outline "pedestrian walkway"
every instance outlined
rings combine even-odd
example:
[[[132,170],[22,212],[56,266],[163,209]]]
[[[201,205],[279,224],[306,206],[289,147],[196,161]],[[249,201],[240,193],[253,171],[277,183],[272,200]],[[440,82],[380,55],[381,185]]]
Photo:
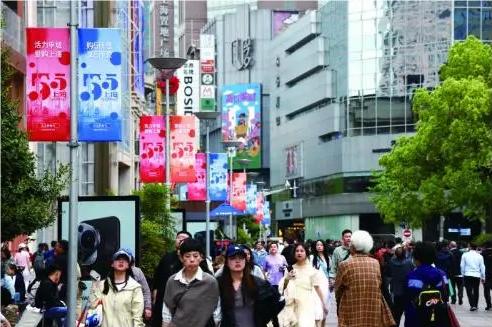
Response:
[[[468,300],[465,293],[463,301],[465,302],[461,305],[456,304],[451,306],[455,313],[462,327],[488,327],[492,326],[492,311],[485,311],[485,301],[483,297],[483,289],[481,286],[480,290],[480,294],[478,310],[473,312],[469,311],[470,307],[468,303]],[[336,305],[334,300],[330,302],[328,317],[325,326],[328,327],[333,327],[337,326],[336,309]],[[404,326],[404,316],[399,326]]]

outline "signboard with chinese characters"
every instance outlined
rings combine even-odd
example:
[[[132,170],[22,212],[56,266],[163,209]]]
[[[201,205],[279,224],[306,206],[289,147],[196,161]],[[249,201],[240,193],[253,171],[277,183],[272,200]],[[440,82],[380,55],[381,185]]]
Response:
[[[84,141],[122,141],[122,114],[121,109],[122,105],[121,82],[121,38],[119,29],[91,28],[89,29],[78,29],[79,49],[79,79],[78,83],[79,91],[79,111],[78,124],[79,140]]]
[[[26,28],[26,47],[27,51],[26,60],[26,97],[27,131],[29,141],[68,141],[70,137],[70,45],[68,28]]]
[[[188,183],[188,200],[193,201],[206,201],[206,153],[197,153],[195,162],[196,182],[192,183]]]
[[[210,175],[209,196],[211,201],[227,201],[227,193],[228,185],[227,187],[228,165],[228,158],[226,153],[210,153],[209,156],[210,171]]]
[[[239,210],[244,211],[246,210],[246,173],[232,173],[232,187],[231,202],[231,206]]]
[[[200,111],[215,111],[215,36],[210,34],[200,34],[200,84],[201,82],[200,91]]]
[[[261,168],[261,85],[257,83],[246,84],[224,85],[222,95],[222,133],[224,141],[240,141],[241,143],[237,150],[234,162],[240,159],[246,159],[251,160],[246,168]]]
[[[172,46],[170,39],[169,19],[170,13],[168,0],[161,0],[159,7],[159,38],[160,42],[159,49],[160,57],[170,57],[170,49]]]
[[[163,183],[165,180],[165,133],[164,117],[160,116],[142,116],[140,119],[140,140],[139,144],[140,148],[140,155],[139,168],[140,178],[143,183]]]
[[[171,183],[187,183],[196,181],[195,168],[195,157],[197,150],[195,145],[196,141],[196,120],[195,116],[171,116],[170,119],[170,151],[171,157],[170,161],[171,177]]]
[[[199,93],[200,89],[199,87],[200,83],[199,78],[199,60],[188,60],[183,66],[177,70],[177,76],[180,81],[180,86],[177,92],[177,98],[176,103],[177,107],[176,112],[177,115],[189,115],[199,111]]]
[[[285,159],[285,178],[297,178],[303,176],[302,165],[302,143],[289,146],[284,149]]]
[[[131,29],[133,46],[131,50],[132,59],[131,74],[133,85],[133,91],[143,99],[145,98],[144,83],[144,52],[143,48],[144,36],[143,30],[144,30],[144,0],[132,0],[131,4],[132,18]]]

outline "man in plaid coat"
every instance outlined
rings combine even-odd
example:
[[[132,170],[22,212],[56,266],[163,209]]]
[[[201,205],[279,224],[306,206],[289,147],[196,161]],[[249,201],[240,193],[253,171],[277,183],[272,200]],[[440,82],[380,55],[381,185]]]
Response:
[[[381,285],[382,281],[381,277],[380,266],[376,259],[369,257],[368,253],[373,248],[373,238],[365,231],[357,231],[352,234],[351,246],[350,244],[351,258],[340,263],[336,277],[335,288],[338,307],[338,327],[388,327],[396,325],[391,313],[390,309],[383,297],[381,290]]]

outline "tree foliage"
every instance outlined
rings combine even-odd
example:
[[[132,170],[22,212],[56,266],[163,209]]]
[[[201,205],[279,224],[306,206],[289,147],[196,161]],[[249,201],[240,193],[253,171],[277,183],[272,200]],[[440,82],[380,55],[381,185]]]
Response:
[[[420,226],[427,219],[440,214],[444,215],[455,209],[462,210],[466,216],[482,220],[491,215],[492,203],[492,98],[490,88],[492,84],[492,48],[482,43],[473,36],[462,42],[456,43],[449,52],[448,62],[440,70],[442,83],[433,90],[419,89],[413,97],[413,110],[419,118],[415,136],[399,138],[391,152],[381,157],[379,162],[384,170],[376,174],[376,186],[371,190],[375,193],[372,199],[387,222],[396,222],[407,221],[413,226]]]
[[[166,197],[169,196],[169,192],[165,185],[154,183],[150,184],[145,184],[140,190],[133,192],[140,197],[141,227],[141,243],[142,253],[140,266],[147,276],[152,276],[157,265],[160,259],[166,250],[172,250],[174,246],[175,232],[175,223],[170,214],[166,209],[165,204]],[[176,207],[176,202],[174,198],[171,198],[171,207]]]
[[[35,156],[29,149],[26,133],[20,127],[21,117],[18,112],[19,102],[13,99],[11,95],[13,68],[7,63],[8,53],[4,48],[1,53],[1,177],[1,207],[2,227],[1,236],[2,240],[9,240],[20,234],[30,234],[39,229],[51,225],[56,218],[55,201],[67,184],[68,180],[68,167],[62,166],[54,175],[47,171],[38,179],[35,172]]]

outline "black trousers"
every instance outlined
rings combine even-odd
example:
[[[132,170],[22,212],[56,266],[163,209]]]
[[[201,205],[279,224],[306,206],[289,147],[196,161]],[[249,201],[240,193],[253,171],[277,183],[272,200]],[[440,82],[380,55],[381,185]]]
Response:
[[[475,307],[475,309],[478,305],[479,294],[480,278],[476,277],[466,276],[464,278],[464,283],[469,301],[470,307]]]
[[[463,295],[463,287],[464,289],[463,281],[463,277],[455,276],[454,275],[451,279],[454,293],[451,299],[453,303],[456,302],[456,295],[458,295],[458,299],[461,301],[462,301]]]
[[[486,306],[490,308],[491,306],[492,308],[491,297],[491,293],[492,285],[487,283],[485,283],[484,286],[484,295],[486,303]]]
[[[395,295],[392,302],[391,309],[393,317],[396,323],[396,326],[399,326],[402,315],[403,315],[406,303],[406,299],[405,296],[397,296]]]

